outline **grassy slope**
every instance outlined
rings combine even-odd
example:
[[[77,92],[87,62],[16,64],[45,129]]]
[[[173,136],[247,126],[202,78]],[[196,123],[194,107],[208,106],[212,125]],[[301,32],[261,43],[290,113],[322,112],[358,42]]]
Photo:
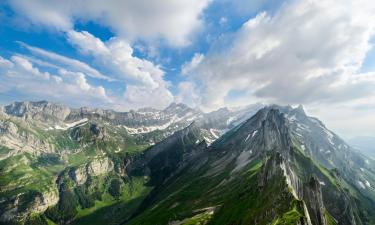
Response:
[[[83,209],[80,207],[78,207],[78,213],[73,224],[81,225],[88,224],[118,224],[125,220],[139,205],[146,195],[149,193],[150,189],[145,185],[146,181],[143,177],[134,177],[131,181],[123,184],[121,188],[121,194],[119,198],[115,198],[106,192],[102,196],[100,201],[95,201],[94,207],[87,208]],[[109,189],[106,186],[105,189]]]
[[[183,224],[197,224],[201,223],[216,224],[247,224],[255,219],[261,224],[267,224],[272,222],[274,224],[294,224],[303,217],[302,203],[293,198],[285,185],[285,181],[281,178],[270,185],[264,190],[260,191],[256,179],[261,163],[262,162],[251,162],[246,171],[239,176],[233,176],[230,171],[234,168],[234,161],[226,167],[220,174],[210,177],[203,176],[209,168],[205,166],[195,173],[191,173],[184,171],[181,176],[168,185],[160,192],[156,196],[153,200],[149,202],[150,206],[143,212],[131,220],[128,224],[147,224],[152,221],[156,224],[165,224],[171,221],[179,221]],[[324,184],[322,187],[325,198],[331,193],[333,193],[326,190],[334,190],[335,193],[341,192],[348,193],[348,184],[344,181],[338,178],[334,171],[330,171],[316,163],[304,155],[302,151],[296,147],[292,152],[292,163],[294,170],[298,172],[298,176],[307,181],[311,175],[316,175]],[[278,202],[287,203],[287,207],[276,208],[276,218],[262,218],[262,213],[269,209],[273,209]],[[218,206],[214,215],[209,215],[203,210],[198,210],[213,206]],[[325,215],[330,225],[337,224],[329,212],[327,210]],[[332,198],[327,200],[339,203]],[[227,180],[229,182],[222,183],[223,180]],[[273,194],[278,192],[278,197]]]
[[[63,158],[59,158],[58,154],[53,153],[40,156],[33,155],[28,153],[22,153],[5,159],[0,161],[0,198],[11,198],[21,193],[25,193],[21,203],[23,208],[27,208],[30,202],[36,194],[49,191],[55,187],[55,177],[68,167],[74,167],[82,165],[103,154],[115,161],[120,160],[126,154],[140,152],[147,148],[148,144],[137,141],[132,136],[128,135],[125,129],[107,127],[109,138],[100,142],[92,141],[92,134],[90,134],[89,125],[82,126],[82,134],[85,139],[81,142],[75,141],[71,136],[72,129],[66,130],[45,130],[35,127],[23,127],[20,123],[16,123],[19,132],[26,133],[33,136],[35,138],[47,141],[53,145],[56,152],[65,151],[71,152],[70,154],[64,155]],[[122,197],[118,199],[103,198],[103,201],[97,201],[95,206],[92,210],[84,209],[90,212],[95,212],[103,208],[110,210],[112,206],[116,207],[129,208],[124,202],[129,200],[129,205],[135,205],[136,199],[148,192],[144,187],[139,187],[138,181],[133,184],[131,198],[125,196],[130,194],[126,192],[127,190],[124,184],[123,190],[124,192]],[[0,146],[0,156],[5,156],[12,150]],[[5,210],[5,205],[0,204],[0,210]],[[86,216],[80,215],[81,219]]]
[[[252,161],[243,172],[236,174],[231,173],[234,167],[234,162],[228,164],[224,170],[220,173],[212,176],[204,176],[209,169],[209,162],[198,171],[194,173],[188,171],[183,171],[179,177],[158,193],[151,203],[150,207],[127,223],[133,225],[149,224],[151,220],[156,225],[166,224],[172,221],[178,221],[182,224],[251,224],[251,221],[257,220],[261,224],[268,224],[277,219],[277,215],[282,215],[294,209],[303,217],[303,211],[301,211],[301,202],[297,201],[288,190],[284,178],[275,179],[272,183],[268,185],[263,189],[258,188],[257,175],[260,170],[262,163],[261,161]],[[273,216],[264,216],[266,211],[274,208],[276,211]],[[209,212],[210,207],[216,207],[214,215]],[[274,193],[283,193],[275,197]]]

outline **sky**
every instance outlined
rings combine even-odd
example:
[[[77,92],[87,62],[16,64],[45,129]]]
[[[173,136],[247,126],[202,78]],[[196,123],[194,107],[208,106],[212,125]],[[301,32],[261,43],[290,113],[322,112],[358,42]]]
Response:
[[[64,0],[3,0],[0,4],[0,104],[7,104],[14,101],[31,100],[45,100],[62,103],[74,107],[85,106],[107,108],[123,111],[146,107],[163,108],[174,102],[181,102],[210,112],[222,107],[231,107],[259,103],[287,105],[303,105],[308,114],[318,117],[330,128],[344,137],[369,135],[375,136],[375,41],[375,2],[367,0],[343,0],[338,2],[333,0],[234,0]]]

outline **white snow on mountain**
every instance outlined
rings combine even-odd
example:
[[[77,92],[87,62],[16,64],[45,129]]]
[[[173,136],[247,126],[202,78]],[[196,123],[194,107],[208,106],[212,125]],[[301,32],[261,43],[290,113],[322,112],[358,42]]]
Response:
[[[44,130],[54,130],[52,129],[61,130],[66,130],[74,127],[79,126],[85,125],[88,121],[87,117],[82,119],[71,123],[65,123],[62,125],[56,125],[53,127],[49,127]]]

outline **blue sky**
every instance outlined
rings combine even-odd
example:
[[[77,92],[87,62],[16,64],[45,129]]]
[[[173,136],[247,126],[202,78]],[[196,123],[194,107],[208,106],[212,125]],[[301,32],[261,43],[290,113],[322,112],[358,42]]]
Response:
[[[109,108],[123,111],[143,107],[163,108],[173,102],[181,102],[208,111],[227,106],[239,106],[260,102],[292,105],[303,104],[309,113],[318,116],[339,132],[347,136],[359,135],[375,135],[375,120],[372,116],[375,110],[375,52],[373,48],[375,28],[375,4],[364,0],[353,1],[345,0],[338,4],[332,0],[323,1],[311,0],[257,0],[253,1],[209,0],[152,1],[142,0],[110,1],[90,0],[73,1],[13,0],[0,2],[0,103],[5,104],[18,100],[48,100],[63,103],[74,107],[85,106]]]

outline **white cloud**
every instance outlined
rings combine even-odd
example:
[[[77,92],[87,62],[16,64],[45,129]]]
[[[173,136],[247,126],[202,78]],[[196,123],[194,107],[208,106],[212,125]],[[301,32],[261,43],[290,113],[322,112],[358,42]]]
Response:
[[[62,66],[66,67],[66,66],[71,70],[73,70],[79,72],[83,72],[89,76],[93,77],[94,78],[112,81],[113,79],[106,76],[101,73],[95,69],[85,63],[75,59],[70,58],[39,48],[25,44],[26,43],[19,42],[22,46],[29,50],[31,53],[48,60],[51,61],[55,64],[59,64]],[[46,64],[46,61],[42,63]]]
[[[326,124],[328,128],[332,129],[339,134],[342,138],[351,138],[357,136],[375,136],[375,117],[373,116],[375,112],[375,95],[364,98],[351,100],[339,102],[334,104],[324,105],[316,103],[317,104],[311,104],[306,107],[307,111],[310,115],[316,116]]]
[[[0,67],[4,68],[8,68],[13,67],[13,63],[10,61],[0,56]]]
[[[195,53],[193,57],[190,62],[184,63],[181,69],[181,73],[184,75],[186,75],[190,73],[192,71],[203,61],[204,57],[204,55],[199,53]]]
[[[139,38],[150,41],[157,40],[161,38],[167,40],[168,43],[174,46],[184,46],[189,44],[191,40],[191,36],[202,26],[201,14],[205,7],[209,4],[210,0],[184,0],[174,1],[156,0],[152,1],[146,0],[109,0],[105,1],[99,0],[80,0],[82,1],[68,0],[63,1],[55,0],[50,1],[40,0],[14,0],[8,1],[12,8],[21,16],[27,19],[24,21],[64,31],[73,29],[75,20],[87,21],[92,20],[104,25],[110,27],[119,35],[128,39]]]
[[[367,52],[370,48],[369,40],[373,36],[375,23],[370,21],[375,21],[375,4],[370,1],[352,1],[346,0],[339,3],[332,0],[327,1],[306,0],[302,1],[291,1],[284,5],[272,16],[264,12],[249,20],[236,32],[225,37],[213,45],[219,49],[211,49],[191,74],[190,79],[197,87],[203,106],[214,109],[234,100],[228,97],[234,92],[244,92],[252,100],[289,104],[298,103],[310,104],[316,102],[333,102],[356,98],[361,98],[374,94],[374,81],[371,75],[360,74],[359,71]]]
[[[62,102],[76,106],[88,105],[93,106],[110,106],[112,102],[111,98],[106,95],[105,89],[101,86],[93,86],[88,83],[83,73],[64,70],[60,70],[56,75],[41,71],[40,68],[35,67],[29,60],[21,56],[12,56],[10,61],[0,57],[0,61],[6,61],[6,64],[0,63],[0,94],[13,95],[16,93],[22,96],[28,96],[28,98],[37,100],[44,99]]]
[[[139,107],[150,106],[158,108],[165,107],[173,101],[173,97],[171,93],[168,89],[169,84],[163,79],[164,71],[158,66],[147,60],[133,56],[133,50],[129,43],[119,38],[113,38],[106,42],[102,42],[100,39],[85,31],[79,32],[72,30],[70,30],[67,34],[69,42],[75,46],[82,53],[92,56],[98,65],[105,69],[114,76],[125,83],[127,85],[124,100],[128,106]]]
[[[186,82],[180,82],[178,85],[178,92],[175,98],[175,101],[178,103],[184,103],[190,106],[191,107],[198,107],[200,104],[200,99],[196,92],[195,88],[194,83],[184,81]]]
[[[12,56],[11,58],[13,62],[17,65],[18,65],[19,69],[23,70],[26,73],[30,73],[30,74],[44,79],[48,79],[50,78],[50,74],[47,72],[40,72],[39,69],[34,67],[30,61],[29,61],[25,58],[18,56]]]

